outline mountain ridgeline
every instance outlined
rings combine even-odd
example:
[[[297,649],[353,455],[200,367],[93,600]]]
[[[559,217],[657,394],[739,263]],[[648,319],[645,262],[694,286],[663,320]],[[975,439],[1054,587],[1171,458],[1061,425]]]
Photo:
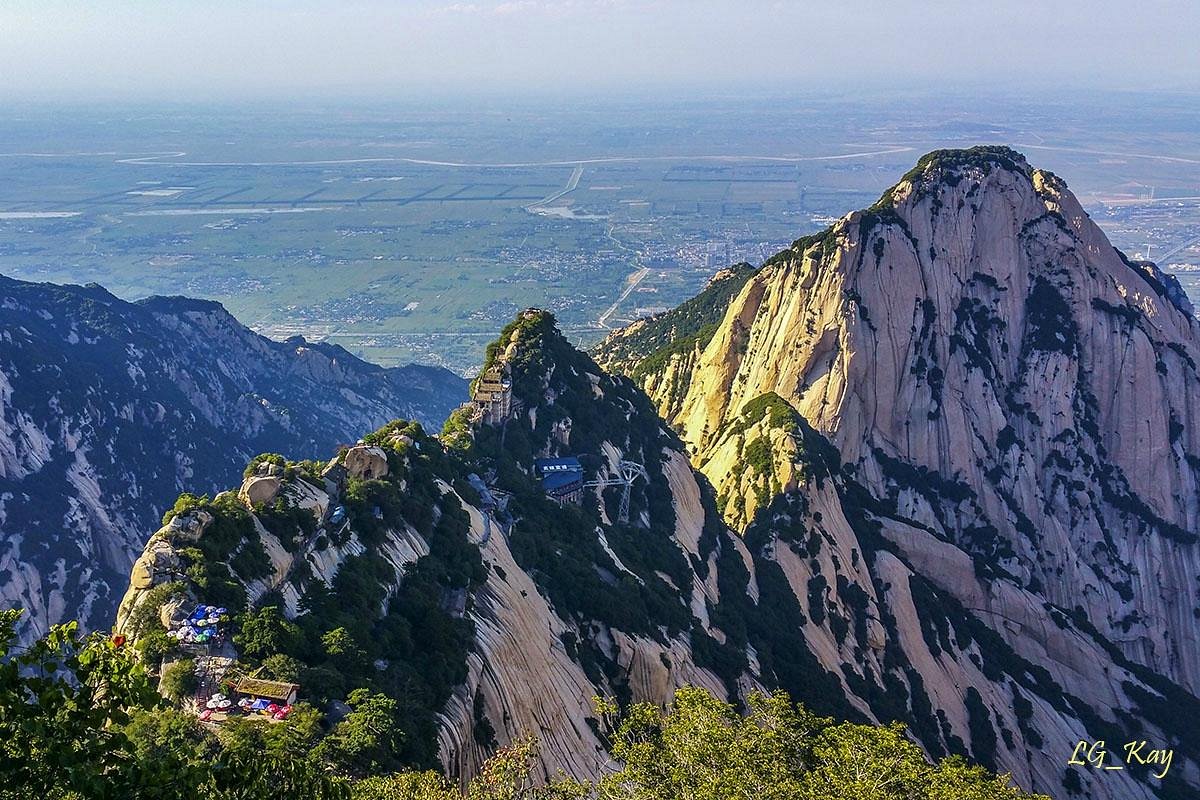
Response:
[[[146,541],[147,521],[161,516],[182,491],[213,492],[235,480],[250,457],[262,451],[284,451],[298,458],[319,455],[399,415],[437,424],[465,397],[466,383],[446,370],[417,366],[386,369],[361,361],[339,347],[303,341],[272,342],[242,326],[217,303],[174,297],[155,297],[136,303],[122,301],[101,288],[28,283],[0,277],[0,559],[5,578],[0,584],[4,607],[24,607],[22,635],[27,640],[66,619],[78,619],[91,628],[108,628],[132,563]]]
[[[724,517],[757,553],[768,547],[789,568],[792,587],[807,587],[809,619],[879,619],[885,634],[860,658],[806,626],[808,645],[841,680],[843,693],[871,715],[911,717],[930,751],[965,744],[977,758],[1013,771],[1026,785],[1062,796],[1180,796],[1177,781],[1197,785],[1194,761],[1160,784],[1136,785],[1133,770],[1099,775],[1071,772],[1061,757],[1077,739],[1196,741],[1200,666],[1200,525],[1200,412],[1198,324],[1177,282],[1147,262],[1132,262],[1113,248],[1060,180],[1006,147],[931,152],[872,208],[848,215],[819,234],[803,238],[746,278],[731,301],[702,319],[671,313],[614,334],[596,353],[608,369],[636,376],[716,489]],[[812,506],[811,468],[787,428],[801,419],[831,443],[872,522],[833,531],[837,514]],[[688,350],[629,358],[651,327],[673,326],[676,341],[705,326],[709,331]],[[810,542],[794,560],[782,549],[789,526]],[[825,565],[812,558],[815,543],[839,556]],[[771,407],[757,427],[746,427],[751,410]]]
[[[1199,455],[1196,324],[1175,284],[1151,265],[1131,263],[1110,246],[1060,181],[1004,147],[930,153],[872,209],[854,213],[758,267],[734,266],[681,308],[611,335],[590,357],[569,345],[546,312],[524,311],[489,349],[475,400],[454,412],[436,438],[418,423],[392,422],[324,463],[269,457],[253,460],[237,493],[183,498],[138,559],[116,621],[157,669],[185,657],[163,633],[199,602],[227,606],[234,616],[233,652],[204,655],[203,673],[238,667],[300,684],[303,696],[330,710],[357,686],[399,699],[404,733],[396,765],[436,765],[457,777],[473,776],[496,747],[535,733],[542,775],[595,776],[610,758],[592,695],[665,704],[682,685],[696,685],[737,702],[757,688],[783,688],[816,713],[865,723],[903,722],[930,758],[961,754],[1057,798],[1186,798],[1200,786],[1197,682]],[[1177,751],[1166,778],[1149,768],[1096,772],[1066,765],[1078,740],[1106,740],[1112,749],[1134,738]],[[536,480],[537,459],[569,456],[582,467],[580,503],[555,503]],[[626,488],[622,461],[642,468]]]

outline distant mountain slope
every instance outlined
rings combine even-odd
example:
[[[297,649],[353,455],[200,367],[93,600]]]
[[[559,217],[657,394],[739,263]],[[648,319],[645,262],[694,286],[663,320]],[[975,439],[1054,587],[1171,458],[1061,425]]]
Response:
[[[136,303],[122,301],[101,288],[27,283],[0,276],[0,596],[4,605],[28,608],[26,636],[62,619],[79,618],[89,625],[107,626],[149,526],[181,491],[212,492],[236,479],[249,456],[265,451],[283,451],[303,456],[322,454],[399,415],[437,424],[466,396],[466,382],[444,369],[416,366],[386,369],[362,361],[339,347],[296,340],[270,341],[242,326],[216,302],[159,296]]]

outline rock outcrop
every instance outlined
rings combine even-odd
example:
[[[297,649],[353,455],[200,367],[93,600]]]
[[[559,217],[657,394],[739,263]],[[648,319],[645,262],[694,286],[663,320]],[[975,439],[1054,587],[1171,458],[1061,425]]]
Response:
[[[354,478],[366,480],[385,477],[388,473],[388,465],[385,451],[379,447],[358,445],[348,449],[344,455],[342,462],[349,476]]]
[[[249,506],[270,504],[274,501],[282,486],[280,478],[273,476],[251,476],[245,480],[239,492],[239,497]]]

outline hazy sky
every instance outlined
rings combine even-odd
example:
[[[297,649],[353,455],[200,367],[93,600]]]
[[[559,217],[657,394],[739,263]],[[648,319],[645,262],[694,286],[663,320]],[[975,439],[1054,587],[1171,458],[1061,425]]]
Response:
[[[420,95],[449,91],[502,92],[764,87],[794,89],[912,86],[917,88],[996,82],[1031,88],[1059,85],[1121,89],[1200,88],[1200,7],[1195,0],[1062,0],[787,2],[740,0],[414,0],[410,2],[282,0],[0,0],[0,96],[120,95],[179,98],[309,94]]]

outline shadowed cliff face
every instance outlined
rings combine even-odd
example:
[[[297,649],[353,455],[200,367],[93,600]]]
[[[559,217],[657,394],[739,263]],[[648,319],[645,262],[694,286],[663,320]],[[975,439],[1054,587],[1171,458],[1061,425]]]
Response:
[[[929,749],[958,747],[953,737],[1039,791],[1062,793],[1063,763],[1082,727],[1124,743],[1134,718],[1168,740],[1194,740],[1200,673],[1200,524],[1200,402],[1197,323],[1174,280],[1115,251],[1060,180],[1003,147],[931,153],[875,206],[798,243],[742,279],[732,299],[685,318],[676,311],[612,335],[596,352],[599,363],[635,377],[687,444],[692,462],[713,482],[723,514],[757,555],[778,562],[809,614],[804,639],[856,704],[887,716],[896,693],[907,694],[910,717],[923,705],[937,723],[922,737]],[[820,510],[801,431],[808,425],[836,448],[842,510],[850,501],[867,513],[840,524],[832,502]],[[882,633],[865,628],[861,653],[835,647],[812,623],[836,613],[852,628],[861,613],[882,623]],[[650,328],[673,327],[674,351],[644,344]],[[1089,797],[1115,791],[1111,773],[1084,787]],[[1039,671],[1042,703],[1020,673]],[[1110,796],[1135,796],[1153,789],[1129,785]],[[1195,765],[1175,773],[1195,784]]]
[[[26,608],[22,637],[31,638],[53,623],[79,618],[87,628],[108,626],[131,564],[143,546],[149,528],[181,491],[212,492],[235,479],[250,456],[263,451],[285,451],[299,458],[322,454],[399,414],[439,423],[465,394],[465,382],[445,370],[417,367],[386,369],[361,361],[340,348],[293,339],[283,343],[267,340],[241,325],[217,303],[179,298],[155,298],[129,304],[98,288],[27,283],[0,277],[0,574],[3,605]]]

